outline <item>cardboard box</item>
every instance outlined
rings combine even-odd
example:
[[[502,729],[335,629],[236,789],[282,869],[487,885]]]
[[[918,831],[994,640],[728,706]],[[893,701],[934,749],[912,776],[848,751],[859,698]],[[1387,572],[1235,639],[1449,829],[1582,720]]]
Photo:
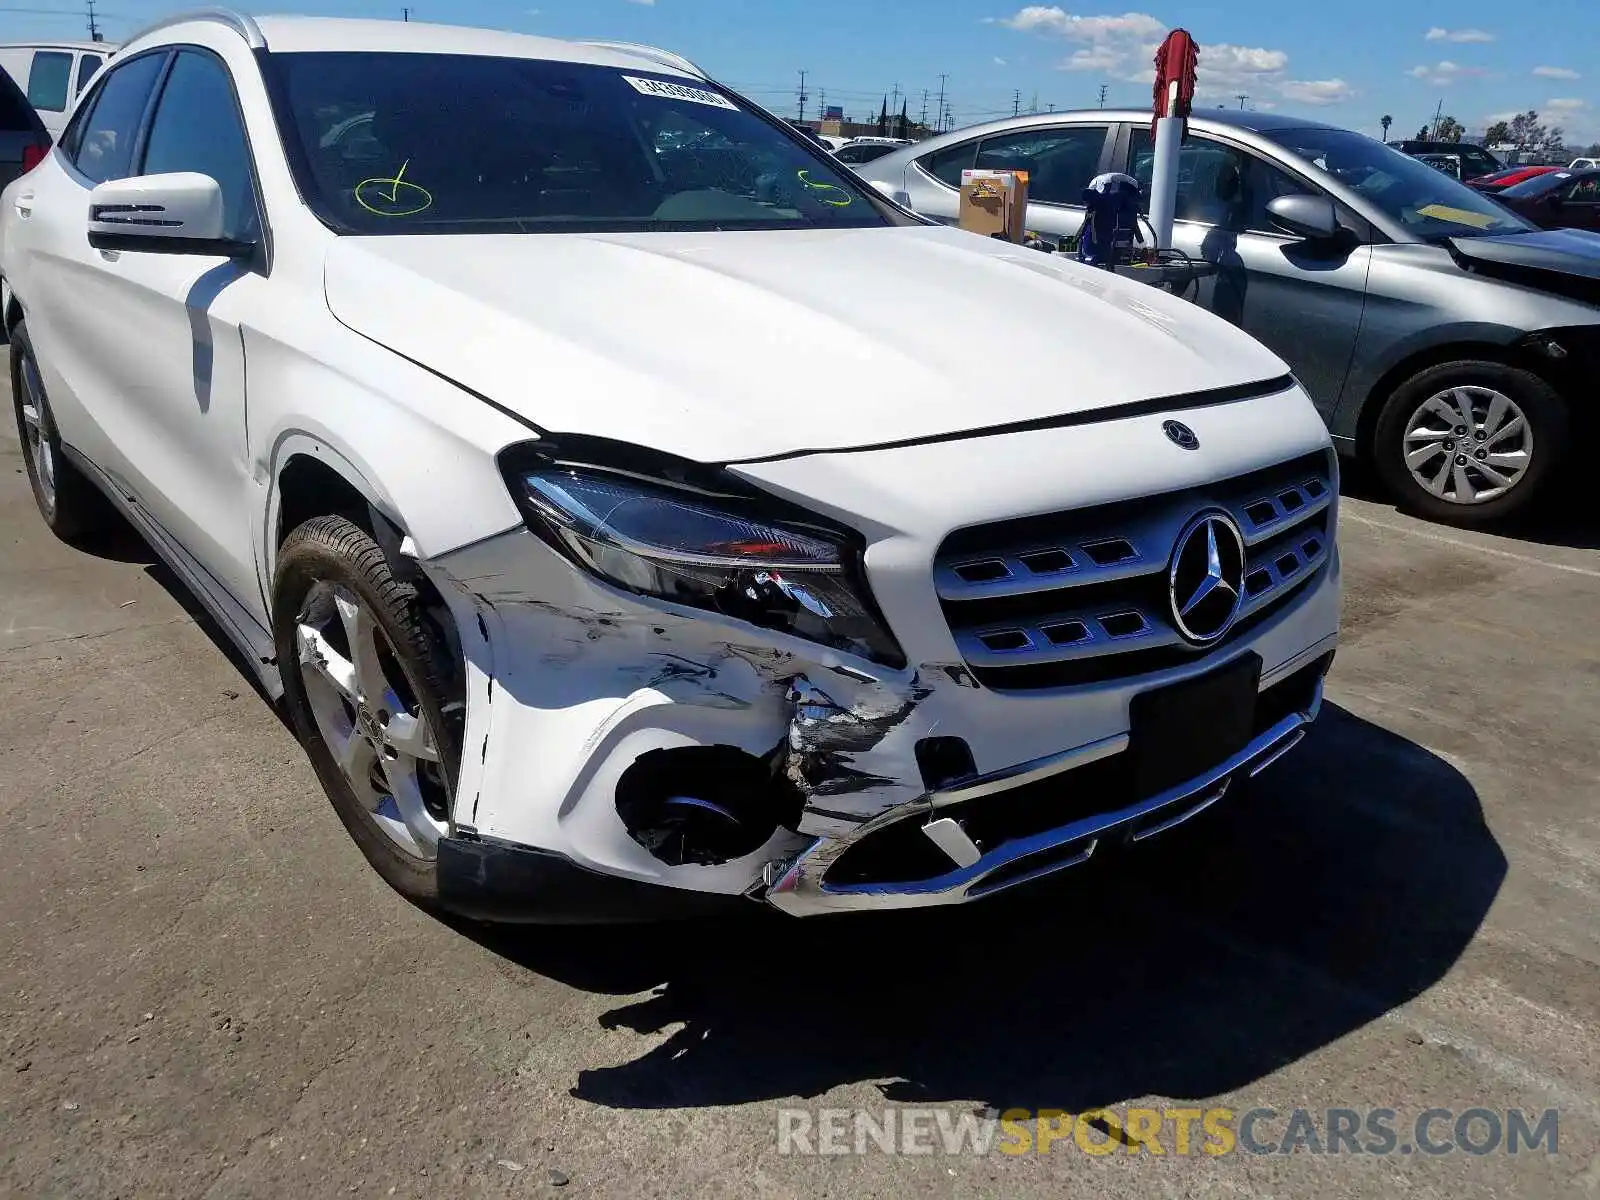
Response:
[[[1025,231],[1029,175],[1026,171],[1008,171],[963,169],[958,216],[959,227],[982,236],[998,236],[1015,243],[1022,243]]]

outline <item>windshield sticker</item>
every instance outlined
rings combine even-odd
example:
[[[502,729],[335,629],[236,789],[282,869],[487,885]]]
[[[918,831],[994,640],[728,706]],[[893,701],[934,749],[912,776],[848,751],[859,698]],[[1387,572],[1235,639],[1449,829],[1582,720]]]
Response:
[[[624,75],[623,79],[642,95],[665,99],[675,99],[722,108],[732,111],[740,111],[736,105],[717,92],[665,81]]]
[[[433,205],[433,197],[428,190],[403,178],[409,163],[408,159],[393,177],[366,179],[357,184],[353,196],[363,209],[377,216],[392,217],[404,217],[419,214]]]
[[[1493,215],[1480,213],[1439,204],[1432,204],[1416,209],[1418,215],[1480,229],[1487,229],[1501,222],[1501,218]]]
[[[802,168],[797,171],[798,182],[811,194],[811,198],[825,205],[840,208],[849,206],[854,198],[843,188],[833,183],[812,180],[809,175],[809,169]]]

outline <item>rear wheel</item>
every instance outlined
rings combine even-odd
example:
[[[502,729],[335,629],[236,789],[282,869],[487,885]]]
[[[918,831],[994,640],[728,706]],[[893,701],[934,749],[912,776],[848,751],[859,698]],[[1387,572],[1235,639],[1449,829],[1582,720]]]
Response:
[[[1490,524],[1525,510],[1537,497],[1553,472],[1566,440],[1568,414],[1564,402],[1551,386],[1532,372],[1490,361],[1459,361],[1434,366],[1410,378],[1393,393],[1379,418],[1375,436],[1376,466],[1394,496],[1409,508],[1435,520],[1465,526]]]
[[[57,536],[68,540],[102,527],[109,515],[107,502],[94,486],[65,455],[25,323],[20,323],[11,331],[10,373],[16,420],[28,477],[40,515]]]
[[[280,552],[274,587],[274,635],[289,715],[340,818],[373,867],[399,892],[424,905],[437,901],[437,844],[452,831],[452,804],[459,764],[460,706],[452,697],[453,670],[417,587],[397,579],[378,544],[364,531],[344,517],[325,516],[307,521],[288,536]]]

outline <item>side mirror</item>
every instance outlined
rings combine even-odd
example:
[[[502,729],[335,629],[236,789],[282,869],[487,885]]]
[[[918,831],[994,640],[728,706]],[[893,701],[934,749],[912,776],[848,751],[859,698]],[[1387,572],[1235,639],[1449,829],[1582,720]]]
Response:
[[[219,183],[205,174],[186,172],[126,178],[97,184],[89,197],[88,238],[91,247],[102,250],[237,257],[251,253],[256,242],[224,237],[224,201]]]
[[[1332,201],[1322,196],[1291,195],[1276,197],[1267,204],[1267,215],[1274,225],[1290,234],[1310,240],[1328,240],[1338,235],[1340,228],[1335,207]]]

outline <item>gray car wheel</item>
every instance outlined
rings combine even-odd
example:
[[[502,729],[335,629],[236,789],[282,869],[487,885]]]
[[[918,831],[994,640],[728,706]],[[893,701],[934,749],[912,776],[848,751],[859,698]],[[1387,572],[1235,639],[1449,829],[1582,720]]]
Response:
[[[1376,428],[1374,450],[1377,468],[1397,501],[1433,520],[1464,526],[1490,525],[1529,508],[1555,470],[1565,440],[1568,421],[1566,405],[1548,382],[1528,371],[1497,362],[1465,360],[1441,364],[1420,372],[1398,387],[1385,406]]]

